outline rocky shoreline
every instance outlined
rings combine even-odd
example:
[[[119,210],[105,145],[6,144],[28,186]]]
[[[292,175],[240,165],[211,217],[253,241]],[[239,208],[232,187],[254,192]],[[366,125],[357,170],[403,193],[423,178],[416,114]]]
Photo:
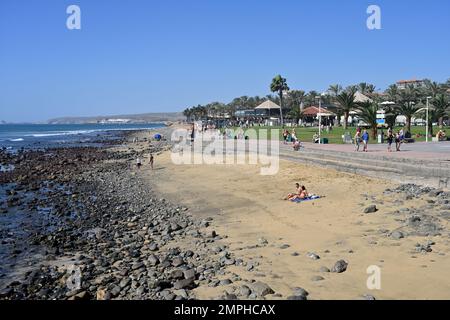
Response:
[[[1,227],[0,232],[1,251],[0,288],[0,299],[190,299],[195,297],[190,291],[201,282],[213,281],[228,265],[236,263],[224,247],[213,244],[222,238],[213,231],[202,231],[212,222],[195,220],[186,208],[172,204],[157,195],[143,182],[139,172],[133,166],[137,153],[131,150],[114,150],[106,146],[99,148],[74,148],[21,152],[16,155],[1,153],[1,162],[13,164],[16,169],[0,174],[3,201],[0,210]],[[160,143],[156,146],[150,146],[144,151],[154,153],[170,148],[169,143]],[[190,251],[176,246],[177,241],[187,242],[195,245]]]

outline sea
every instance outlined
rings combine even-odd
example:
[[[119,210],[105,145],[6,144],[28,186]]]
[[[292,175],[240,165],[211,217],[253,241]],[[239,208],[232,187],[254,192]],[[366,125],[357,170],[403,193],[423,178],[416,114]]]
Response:
[[[121,131],[142,130],[147,130],[161,128],[165,126],[163,123],[150,123],[146,124],[0,124],[0,149],[5,149],[13,152],[22,149],[40,149],[57,147],[84,146],[91,146],[97,144],[98,141],[112,139],[116,138]]]

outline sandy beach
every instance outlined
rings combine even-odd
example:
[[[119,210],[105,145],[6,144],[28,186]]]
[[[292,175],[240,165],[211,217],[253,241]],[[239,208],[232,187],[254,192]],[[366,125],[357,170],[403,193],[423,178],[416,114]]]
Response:
[[[361,299],[370,295],[378,299],[450,299],[450,282],[447,278],[450,265],[449,217],[445,199],[436,201],[432,194],[412,191],[418,195],[413,197],[407,192],[393,191],[398,185],[388,181],[369,178],[281,160],[279,174],[272,176],[260,176],[258,166],[244,165],[174,165],[170,158],[170,152],[166,152],[156,158],[155,170],[144,169],[146,180],[157,192],[172,201],[189,207],[193,215],[202,218],[212,217],[214,221],[212,228],[220,235],[226,235],[222,242],[228,246],[230,251],[246,262],[244,266],[234,266],[221,277],[225,279],[241,279],[230,284],[199,286],[195,291],[197,298],[210,299],[219,296],[224,292],[235,293],[244,285],[256,281],[261,281],[269,285],[275,293],[265,297],[271,299],[285,299],[299,286],[309,292],[308,299]],[[308,187],[309,192],[325,196],[321,199],[297,204],[280,199],[287,193],[294,191],[296,181]],[[423,214],[432,215],[436,224],[423,232],[415,232],[420,226],[411,227],[410,218]],[[368,277],[367,268],[374,265],[381,269],[381,290],[369,290],[366,284]],[[341,259],[349,263],[344,273],[325,272]],[[373,213],[364,213],[364,208],[376,204],[378,211]],[[316,254],[320,259],[312,260],[308,253]],[[431,252],[424,250],[428,246]]]

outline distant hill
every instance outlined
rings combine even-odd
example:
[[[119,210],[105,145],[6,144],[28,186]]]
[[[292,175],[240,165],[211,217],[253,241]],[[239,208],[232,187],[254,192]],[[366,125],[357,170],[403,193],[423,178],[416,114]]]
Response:
[[[63,117],[51,119],[46,122],[49,124],[76,124],[99,123],[138,123],[161,122],[170,122],[174,121],[185,120],[185,116],[180,112],[169,112],[167,113],[147,113],[143,114],[121,115],[104,116],[86,117]]]

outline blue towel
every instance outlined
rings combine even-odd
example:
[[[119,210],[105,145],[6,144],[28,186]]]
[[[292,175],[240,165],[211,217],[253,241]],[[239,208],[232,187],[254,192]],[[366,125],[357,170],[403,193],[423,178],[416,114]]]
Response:
[[[321,198],[320,196],[314,195],[303,199],[301,199],[297,198],[293,200],[291,200],[292,202],[299,203],[306,201],[309,201]]]

